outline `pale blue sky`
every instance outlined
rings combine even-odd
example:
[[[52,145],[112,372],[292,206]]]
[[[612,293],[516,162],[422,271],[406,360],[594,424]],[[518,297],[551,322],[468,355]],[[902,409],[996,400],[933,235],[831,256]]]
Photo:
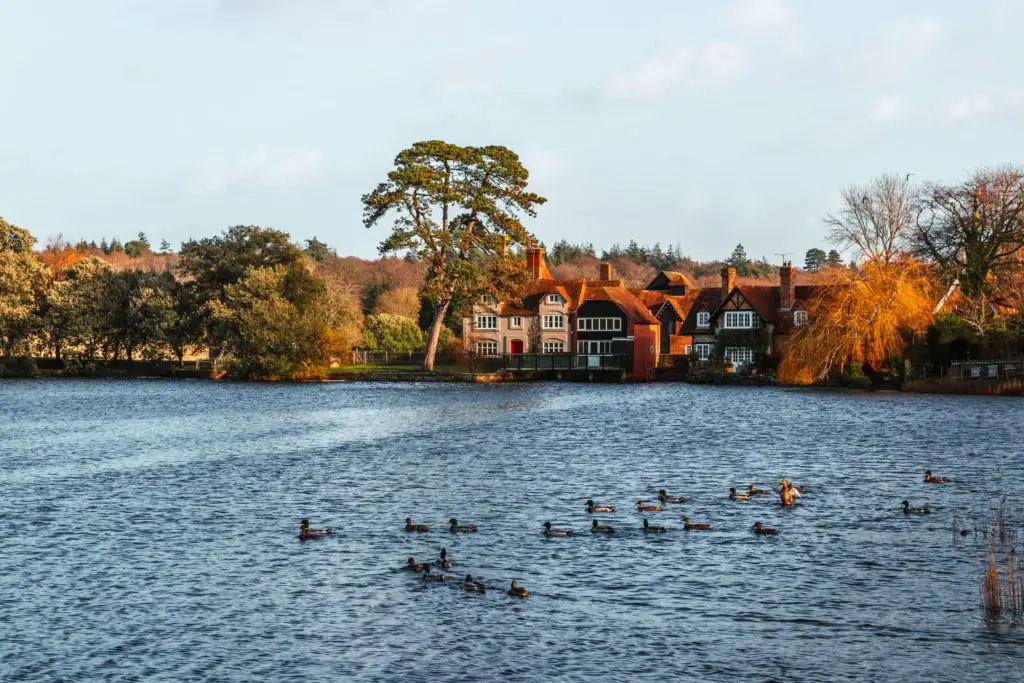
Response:
[[[1024,1],[653,0],[633,3],[590,0],[490,2],[467,0],[1,0],[0,214],[44,238],[58,232],[73,240],[147,233],[154,242],[210,235],[234,223],[274,226],[302,239],[316,235],[344,253],[372,257],[386,229],[364,230],[359,198],[387,173],[396,152],[416,140],[438,138],[461,144],[505,144],[524,157],[536,190],[550,198],[529,228],[544,241],[678,243],[695,259],[723,257],[741,240],[752,256],[796,255],[824,243],[821,215],[835,208],[840,186],[884,172],[914,172],[916,179],[956,180],[977,166],[1020,161],[1024,152]]]

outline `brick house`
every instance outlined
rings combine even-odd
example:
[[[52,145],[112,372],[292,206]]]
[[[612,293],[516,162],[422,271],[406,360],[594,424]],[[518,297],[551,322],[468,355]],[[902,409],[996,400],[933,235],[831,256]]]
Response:
[[[487,294],[475,303],[471,315],[463,319],[463,341],[465,349],[484,356],[497,356],[521,354],[576,354],[576,368],[601,368],[604,358],[622,359],[631,379],[645,379],[656,366],[660,351],[660,322],[635,292],[624,287],[622,281],[614,279],[611,264],[601,264],[597,279],[555,280],[544,262],[544,248],[533,246],[526,250],[526,264],[530,280],[523,294],[511,301],[499,301]]]

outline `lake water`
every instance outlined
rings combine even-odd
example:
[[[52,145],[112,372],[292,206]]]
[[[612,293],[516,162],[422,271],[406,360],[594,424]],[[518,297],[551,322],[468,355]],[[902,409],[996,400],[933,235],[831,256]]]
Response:
[[[953,542],[952,516],[990,517],[1001,492],[1019,493],[1024,469],[1021,441],[1024,404],[1014,399],[837,393],[660,385],[511,384],[494,386],[387,384],[260,385],[202,381],[0,381],[0,681],[450,681],[473,680],[1022,680],[1024,627],[988,625],[979,604],[984,545],[971,537]],[[444,545],[454,562],[451,579],[471,573],[489,586],[482,596],[395,570],[410,556],[431,560]],[[812,487],[796,510],[784,511],[773,496],[743,504],[726,499],[729,486],[776,484],[784,476]],[[597,517],[617,530],[612,537],[543,538],[542,522],[586,530],[592,519],[583,509],[585,499],[618,505],[618,512]],[[645,538],[635,501],[654,498],[659,487],[689,498],[688,503],[646,516],[671,532]],[[303,544],[295,538],[299,517],[336,528],[334,537]],[[897,508],[903,498],[932,507],[930,517],[905,517]],[[450,535],[443,522],[451,517],[480,526],[478,534]],[[407,515],[432,526],[431,534],[407,534],[401,529]],[[749,529],[757,519],[782,531],[777,538],[756,538]],[[927,468],[957,480],[942,488],[920,482]],[[683,514],[715,526],[707,533],[681,531]],[[512,578],[531,590],[526,602],[504,594]]]

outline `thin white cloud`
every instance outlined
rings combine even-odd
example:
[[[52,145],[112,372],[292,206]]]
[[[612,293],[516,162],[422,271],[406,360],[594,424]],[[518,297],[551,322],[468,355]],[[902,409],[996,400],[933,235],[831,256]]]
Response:
[[[973,120],[986,116],[993,112],[995,106],[993,102],[989,97],[983,96],[971,96],[956,101],[949,105],[947,109],[947,116],[951,121],[958,122]]]
[[[265,17],[277,19],[284,17],[319,17],[332,15],[361,16],[376,12],[384,12],[398,10],[411,10],[441,3],[444,0],[219,0],[217,7],[218,14],[231,19],[242,18],[247,19]]]
[[[725,11],[724,18],[726,26],[738,34],[757,40],[786,45],[792,48],[797,48],[804,42],[806,31],[804,25],[791,7],[780,0],[742,0]]]
[[[633,68],[613,74],[605,83],[605,94],[613,99],[625,100],[634,99],[656,99],[686,88],[700,88],[736,79],[747,71],[750,59],[746,47],[732,43],[717,43],[696,49],[681,48],[669,54],[655,57]]]
[[[930,17],[913,20],[902,21],[891,24],[884,30],[878,41],[862,52],[857,64],[858,69],[871,77],[898,75],[921,63],[931,56],[939,45],[944,34],[944,27],[938,19]]]
[[[284,153],[261,150],[233,158],[225,158],[208,161],[196,169],[186,183],[186,191],[190,196],[201,197],[218,196],[238,191],[269,190],[278,190],[315,184],[320,181],[325,170],[325,162],[319,152],[307,149]]]
[[[909,104],[904,98],[896,96],[878,98],[872,105],[868,118],[872,123],[885,124],[894,123],[903,120],[907,115],[909,111]]]

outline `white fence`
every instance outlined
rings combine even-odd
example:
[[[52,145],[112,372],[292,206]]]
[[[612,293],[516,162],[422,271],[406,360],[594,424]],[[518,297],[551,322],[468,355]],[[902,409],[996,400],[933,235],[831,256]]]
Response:
[[[1012,359],[967,361],[955,361],[951,363],[947,376],[948,379],[967,380],[978,380],[1015,379],[1024,375],[1024,358]]]

